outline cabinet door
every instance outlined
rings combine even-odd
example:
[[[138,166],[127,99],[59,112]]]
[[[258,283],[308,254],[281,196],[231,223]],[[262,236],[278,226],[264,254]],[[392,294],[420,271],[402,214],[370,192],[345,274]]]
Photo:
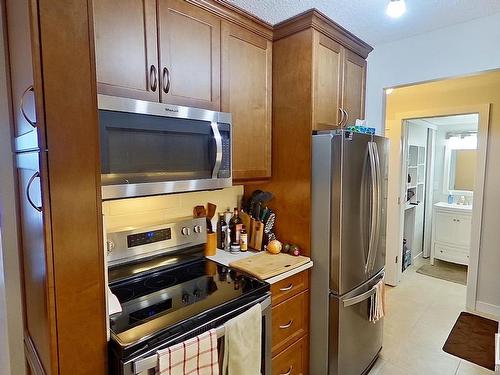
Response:
[[[215,110],[219,110],[220,106],[220,19],[210,13],[183,0],[158,0],[160,66],[161,70],[161,101],[165,103],[203,108]]]
[[[342,68],[342,64],[343,48],[340,44],[321,34],[315,32],[315,72],[314,83],[315,87],[314,94],[314,115],[313,130],[319,130],[332,129],[338,126],[341,118],[339,109],[341,100]]]
[[[346,125],[354,125],[356,119],[364,119],[365,86],[366,80],[366,60],[354,53],[348,50],[345,50],[343,73],[343,84],[342,107],[348,114],[348,120]]]
[[[50,302],[53,296],[48,287],[48,276],[49,270],[45,240],[44,217],[42,202],[41,176],[39,172],[39,152],[18,153],[17,162],[20,220],[22,243],[23,277],[25,301],[25,326],[27,338],[46,372],[50,374],[52,367],[51,361],[52,357],[51,350],[52,344],[51,319],[50,312],[53,307]]]
[[[222,23],[222,58],[221,81],[222,85],[221,100],[221,111],[232,113],[233,135],[233,179],[261,179],[271,177],[271,146],[272,110],[272,42],[237,26],[227,23]]]
[[[93,2],[94,6],[95,40],[96,66],[98,89],[98,93],[154,101],[159,101],[159,82],[156,21],[156,0],[100,0]]]
[[[6,10],[8,51],[9,55],[10,81],[12,111],[15,130],[16,144],[16,151],[23,151],[31,149],[36,149],[38,146],[37,132],[35,128],[37,126],[33,66],[32,42],[30,22],[30,2],[27,0],[7,0],[5,4]]]
[[[309,351],[308,336],[306,335],[290,346],[272,359],[272,375],[281,375],[285,374],[292,375],[302,375],[308,373],[307,362],[307,356]]]
[[[455,229],[455,244],[461,246],[470,247],[471,229],[471,216],[465,215],[455,215],[454,219]]]

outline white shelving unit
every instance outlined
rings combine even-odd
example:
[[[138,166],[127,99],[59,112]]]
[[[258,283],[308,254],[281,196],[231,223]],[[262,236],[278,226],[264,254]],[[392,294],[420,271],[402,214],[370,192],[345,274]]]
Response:
[[[426,170],[426,147],[409,144],[408,148],[407,171],[407,192],[405,206],[404,237],[407,241],[407,245],[410,249],[414,249],[415,243],[417,207],[424,202],[425,196]]]

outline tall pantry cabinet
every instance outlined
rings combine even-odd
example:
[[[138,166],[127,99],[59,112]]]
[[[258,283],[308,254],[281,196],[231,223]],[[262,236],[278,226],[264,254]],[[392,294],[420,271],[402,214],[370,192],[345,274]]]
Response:
[[[104,374],[106,369],[106,334],[102,224],[100,209],[100,177],[98,129],[92,29],[88,11],[91,1],[65,0],[5,0],[5,9],[9,93],[14,138],[12,147],[17,169],[17,201],[20,236],[23,300],[24,344],[27,363],[31,374]]]

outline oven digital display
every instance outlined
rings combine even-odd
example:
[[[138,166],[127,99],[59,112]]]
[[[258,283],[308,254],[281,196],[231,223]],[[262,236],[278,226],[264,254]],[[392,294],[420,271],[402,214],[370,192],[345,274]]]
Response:
[[[144,245],[167,240],[171,239],[171,227],[163,229],[152,231],[135,234],[127,236],[127,244],[128,248]]]

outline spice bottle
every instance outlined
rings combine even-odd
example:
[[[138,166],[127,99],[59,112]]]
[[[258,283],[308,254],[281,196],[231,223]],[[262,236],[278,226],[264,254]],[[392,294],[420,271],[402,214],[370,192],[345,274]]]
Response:
[[[243,251],[247,251],[248,249],[248,236],[245,225],[242,225],[242,227],[240,233],[240,250]]]

